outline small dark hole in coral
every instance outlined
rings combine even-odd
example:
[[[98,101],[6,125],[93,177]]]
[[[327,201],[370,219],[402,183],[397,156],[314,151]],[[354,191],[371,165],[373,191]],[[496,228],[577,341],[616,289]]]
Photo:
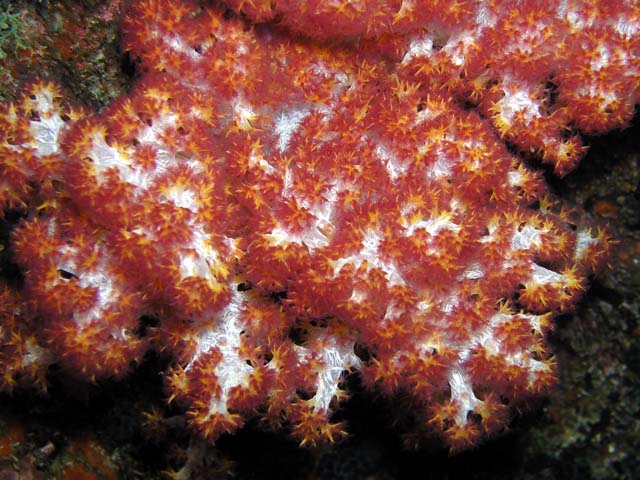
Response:
[[[60,277],[67,280],[72,279],[78,279],[79,277],[73,273],[63,269],[59,269],[57,270],[58,272]]]

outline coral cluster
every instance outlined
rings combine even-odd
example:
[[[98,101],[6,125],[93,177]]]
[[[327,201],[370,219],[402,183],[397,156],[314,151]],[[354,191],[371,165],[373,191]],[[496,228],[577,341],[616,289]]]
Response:
[[[365,387],[403,401],[397,415],[410,415],[419,433],[438,437],[455,451],[503,430],[516,410],[554,385],[556,365],[545,339],[556,313],[569,310],[585,289],[587,278],[605,264],[611,236],[553,198],[539,172],[524,163],[523,156],[542,158],[561,175],[573,169],[584,151],[577,131],[596,133],[626,125],[640,96],[639,7],[632,1],[564,2],[554,8],[527,1],[435,1],[227,2],[228,6],[174,0],[134,1],[122,21],[123,46],[137,62],[139,76],[131,92],[96,114],[69,104],[53,82],[34,81],[15,102],[4,105],[0,113],[0,204],[25,216],[12,233],[12,250],[25,275],[23,285],[2,287],[0,388],[8,392],[18,384],[46,386],[46,366],[56,362],[68,373],[90,381],[124,375],[152,348],[173,359],[165,374],[167,399],[185,407],[192,429],[212,441],[257,416],[270,428],[285,428],[305,446],[345,435],[344,425],[330,418],[345,395],[344,373],[357,370]],[[153,328],[140,322],[154,316]]]

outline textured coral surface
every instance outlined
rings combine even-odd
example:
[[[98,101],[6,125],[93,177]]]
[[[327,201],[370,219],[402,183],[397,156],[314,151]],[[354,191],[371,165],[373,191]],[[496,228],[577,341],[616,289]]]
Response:
[[[228,2],[228,7],[190,2],[134,1],[122,20],[123,46],[137,62],[139,76],[132,90],[98,113],[73,105],[53,82],[34,80],[15,102],[4,104],[0,113],[0,203],[25,216],[12,233],[12,250],[24,274],[24,285],[4,285],[0,294],[1,388],[11,392],[17,385],[46,388],[46,370],[53,363],[84,382],[126,375],[151,348],[171,359],[166,375],[166,398],[186,409],[191,427],[210,442],[257,416],[267,428],[286,429],[305,446],[344,436],[346,427],[330,417],[345,395],[345,372],[358,371],[364,386],[398,401],[398,416],[408,415],[418,435],[437,436],[455,452],[505,429],[513,413],[554,385],[556,364],[545,338],[556,314],[570,310],[586,287],[587,278],[605,264],[611,241],[609,233],[553,198],[539,172],[524,162],[524,157],[539,159],[561,176],[573,169],[584,152],[578,132],[598,133],[627,124],[639,99],[638,8],[633,2],[565,2],[548,10],[533,2],[317,2]]]

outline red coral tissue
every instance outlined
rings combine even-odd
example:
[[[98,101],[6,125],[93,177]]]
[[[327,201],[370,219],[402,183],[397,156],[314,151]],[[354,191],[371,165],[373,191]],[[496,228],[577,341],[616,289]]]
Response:
[[[165,374],[167,398],[185,408],[191,427],[210,442],[259,415],[266,427],[285,428],[305,446],[345,436],[345,426],[330,419],[345,395],[344,372],[358,371],[366,387],[391,397],[399,393],[409,399],[418,434],[437,436],[455,452],[505,429],[514,411],[554,385],[556,365],[545,338],[557,313],[569,310],[586,288],[587,278],[606,263],[611,237],[554,198],[537,172],[510,148],[541,159],[562,175],[574,168],[584,151],[578,132],[597,133],[626,125],[640,96],[639,14],[635,1],[565,2],[557,10],[530,1],[228,2],[229,9],[191,1],[134,1],[122,20],[123,46],[138,63],[139,77],[131,92],[96,114],[69,105],[55,84],[34,81],[20,98],[0,110],[0,201],[4,208],[22,209],[26,216],[12,233],[12,247],[26,277],[21,291],[2,286],[1,389],[10,391],[16,383],[44,385],[46,365],[57,362],[71,374],[90,381],[126,374],[150,348],[167,353],[174,362]],[[138,318],[153,315],[159,324],[143,334]]]

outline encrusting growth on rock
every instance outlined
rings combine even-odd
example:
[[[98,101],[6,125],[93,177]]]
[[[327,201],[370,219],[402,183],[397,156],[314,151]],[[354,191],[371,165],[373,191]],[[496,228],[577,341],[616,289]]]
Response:
[[[139,78],[131,91],[101,111],[93,113],[69,104],[57,85],[42,79],[25,86],[23,95],[0,109],[0,205],[26,212],[12,234],[12,248],[26,278],[21,292],[4,285],[0,292],[0,389],[10,392],[16,384],[45,386],[45,370],[52,362],[87,382],[125,374],[152,348],[174,359],[165,376],[167,400],[185,408],[192,429],[211,442],[257,415],[268,428],[285,428],[304,446],[343,438],[348,427],[330,418],[347,394],[343,382],[346,372],[359,371],[363,385],[391,397],[399,392],[410,398],[418,434],[438,436],[452,451],[460,451],[504,430],[515,412],[555,383],[556,362],[545,340],[557,313],[570,310],[587,287],[587,279],[605,265],[612,241],[608,230],[593,225],[555,199],[538,173],[512,151],[537,156],[562,176],[574,168],[584,151],[578,132],[599,133],[627,124],[640,95],[638,37],[640,11],[634,1],[564,2],[556,9],[528,1],[337,1],[333,2],[227,1],[228,8],[189,1],[133,1],[122,21],[123,46],[138,63]],[[146,314],[159,322],[142,332],[139,319]]]

